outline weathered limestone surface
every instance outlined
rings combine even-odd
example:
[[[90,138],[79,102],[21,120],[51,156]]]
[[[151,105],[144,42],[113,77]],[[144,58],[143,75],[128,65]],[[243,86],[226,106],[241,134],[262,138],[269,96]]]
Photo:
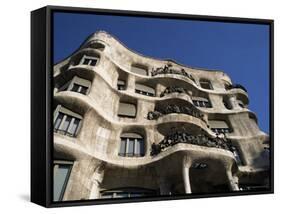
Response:
[[[76,138],[54,133],[54,149],[55,159],[66,159],[74,162],[69,180],[62,200],[99,199],[101,190],[129,187],[138,187],[156,190],[160,195],[188,194],[195,192],[217,192],[241,191],[240,185],[252,185],[268,186],[268,180],[269,159],[268,152],[264,150],[264,142],[268,141],[268,136],[260,130],[257,124],[255,114],[247,108],[249,100],[247,93],[240,88],[225,90],[225,85],[232,85],[231,79],[223,72],[186,67],[170,60],[153,59],[134,52],[106,32],[100,31],[91,36],[80,48],[68,58],[54,66],[54,102],[83,116],[81,128]],[[155,156],[150,156],[151,145],[159,143],[173,128],[184,129],[192,134],[202,134],[215,139],[216,135],[209,127],[208,120],[224,120],[228,122],[232,131],[224,136],[238,149],[242,164],[238,164],[233,153],[228,150],[180,143],[165,149]],[[188,106],[193,105],[192,97],[204,97],[209,99],[212,104],[212,108],[195,107],[203,114],[205,121],[189,115],[176,113],[164,115],[155,120],[147,120],[147,113],[167,103],[179,104]],[[143,157],[124,157],[118,156],[120,145],[120,135],[125,132],[135,132],[140,134],[144,137],[145,147],[145,153]],[[90,92],[86,95],[70,91],[62,91],[58,89],[66,82],[70,80],[75,76],[91,81]],[[136,118],[118,117],[119,101],[135,104],[137,109]],[[185,76],[169,73],[152,76],[151,72],[157,68],[167,66],[180,70],[183,69],[194,78],[194,81]],[[155,89],[155,97],[147,96],[135,93],[136,82],[145,84]],[[160,95],[168,86],[175,86],[184,87],[189,93],[172,93],[161,97]],[[99,61],[96,66],[78,64],[83,55],[99,57]],[[131,66],[135,64],[145,66],[148,72],[147,76],[136,74],[131,71]],[[200,85],[200,78],[208,79],[212,84],[213,90],[203,89]],[[126,82],[126,90],[117,90],[117,81],[121,76]],[[91,44],[96,42],[105,46],[103,50],[92,48]],[[227,109],[223,103],[223,99],[229,100],[233,109]],[[244,103],[244,107],[238,106],[238,99]],[[200,163],[207,164],[206,168],[200,168]]]

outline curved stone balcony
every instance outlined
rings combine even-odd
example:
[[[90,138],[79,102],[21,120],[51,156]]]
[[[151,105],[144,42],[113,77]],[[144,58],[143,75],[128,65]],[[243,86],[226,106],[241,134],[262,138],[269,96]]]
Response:
[[[207,147],[210,147],[222,149],[232,151],[232,148],[230,144],[226,139],[217,137],[215,138],[211,138],[201,134],[199,135],[191,135],[185,132],[175,132],[175,133],[167,135],[161,142],[157,144],[153,143],[151,147],[151,156],[153,156],[157,155],[162,151],[169,147],[171,147],[179,143],[189,144]]]
[[[164,159],[169,159],[175,157],[179,157],[187,155],[195,161],[204,158],[214,159],[219,160],[227,165],[231,166],[235,163],[235,159],[230,149],[223,149],[219,147],[213,146],[207,146],[191,143],[184,143],[180,142],[175,144],[171,146],[166,147],[158,153],[153,154],[145,156],[141,158],[127,158],[116,156],[108,155],[105,153],[101,153],[98,148],[89,149],[88,146],[84,145],[77,139],[73,140],[69,137],[54,133],[54,152],[55,157],[66,157],[72,160],[86,160],[94,159],[105,162],[109,166],[119,167],[131,169],[137,169],[141,166],[146,166],[155,163],[160,163]]]

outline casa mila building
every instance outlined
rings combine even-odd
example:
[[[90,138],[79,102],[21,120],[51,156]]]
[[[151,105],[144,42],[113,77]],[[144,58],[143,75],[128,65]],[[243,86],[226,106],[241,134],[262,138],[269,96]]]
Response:
[[[53,182],[54,186],[53,201],[60,201],[117,198],[126,198],[182,195],[196,193],[227,193],[235,191],[267,190],[269,186],[269,136],[259,129],[256,115],[248,109],[249,99],[247,91],[243,86],[233,83],[228,75],[221,71],[192,68],[178,63],[172,60],[163,60],[144,56],[131,50],[115,38],[104,31],[99,31],[89,37],[78,50],[66,59],[54,66],[54,104],[53,109],[54,113]]]

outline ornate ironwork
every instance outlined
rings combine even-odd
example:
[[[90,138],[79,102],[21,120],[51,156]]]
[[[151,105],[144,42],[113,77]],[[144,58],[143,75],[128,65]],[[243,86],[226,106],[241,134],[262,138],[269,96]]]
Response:
[[[157,144],[153,143],[151,147],[151,156],[154,156],[158,154],[162,151],[169,147],[173,146],[179,143],[182,143],[196,145],[208,147],[218,148],[228,150],[232,152],[232,148],[229,141],[224,138],[220,138],[217,134],[217,138],[213,138],[207,137],[208,136],[202,134],[198,135],[191,135],[185,132],[175,132],[175,133],[165,136],[165,137],[161,142]]]
[[[247,89],[243,86],[239,84],[235,84],[231,85],[228,85],[225,87],[227,91],[228,90],[235,89],[235,88],[239,88],[245,91],[246,93],[247,91]]]
[[[173,66],[169,65],[165,65],[164,67],[159,67],[155,69],[152,70],[151,75],[154,76],[161,74],[175,74],[184,76],[188,78],[194,82],[195,83],[196,83],[195,80],[192,75],[186,72],[183,68],[179,70],[171,68]]]
[[[185,89],[181,87],[173,86],[169,87],[167,87],[160,95],[160,97],[162,97],[166,95],[166,94],[175,93],[183,93],[188,94],[188,91]]]
[[[178,106],[174,104],[172,105],[168,105],[164,110],[152,111],[148,112],[147,119],[152,120],[157,119],[162,116],[165,115],[173,113],[184,114],[190,115],[197,118],[201,119],[202,121],[206,123],[206,121],[203,114],[198,111],[197,109],[188,107],[189,106]]]

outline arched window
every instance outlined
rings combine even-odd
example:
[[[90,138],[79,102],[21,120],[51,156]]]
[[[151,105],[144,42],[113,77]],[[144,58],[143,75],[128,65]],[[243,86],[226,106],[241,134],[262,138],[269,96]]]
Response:
[[[206,79],[200,79],[200,84],[201,88],[208,89],[209,90],[213,90],[213,87],[210,81]]]
[[[120,156],[127,157],[140,157],[144,156],[144,138],[140,135],[136,133],[123,133],[120,138],[121,138],[121,142],[119,151],[118,155]]]
[[[123,102],[121,102],[119,103],[118,116],[122,117],[126,117],[135,118],[136,116],[136,105],[134,104]]]

